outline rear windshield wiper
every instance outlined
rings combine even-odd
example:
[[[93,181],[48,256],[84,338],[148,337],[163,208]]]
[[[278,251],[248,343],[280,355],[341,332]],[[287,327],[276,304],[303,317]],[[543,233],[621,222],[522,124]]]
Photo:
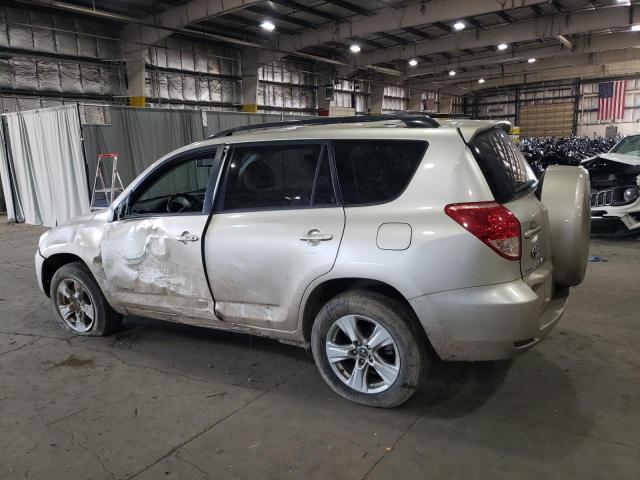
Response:
[[[535,184],[538,181],[535,179],[530,179],[525,182],[514,189],[514,193],[517,193],[527,189]]]

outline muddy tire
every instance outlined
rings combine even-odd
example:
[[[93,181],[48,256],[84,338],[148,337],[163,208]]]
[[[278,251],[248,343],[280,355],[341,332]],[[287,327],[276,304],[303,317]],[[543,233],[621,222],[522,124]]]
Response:
[[[65,330],[78,335],[95,336],[103,336],[108,335],[120,329],[123,317],[111,308],[95,280],[84,264],[79,261],[61,266],[55,273],[52,279],[50,289],[50,297],[57,323]]]
[[[554,165],[548,167],[544,174],[541,193],[541,200],[548,211],[554,271],[553,275],[554,283],[562,287],[570,287],[580,284],[584,279],[587,266],[591,227],[590,190],[589,174],[584,168],[580,167]]]
[[[403,404],[418,390],[422,379],[429,366],[429,357],[426,337],[419,329],[415,315],[399,302],[381,294],[368,291],[349,291],[335,297],[325,304],[316,317],[311,334],[312,353],[321,375],[330,387],[341,396],[356,403],[373,407],[390,408]]]

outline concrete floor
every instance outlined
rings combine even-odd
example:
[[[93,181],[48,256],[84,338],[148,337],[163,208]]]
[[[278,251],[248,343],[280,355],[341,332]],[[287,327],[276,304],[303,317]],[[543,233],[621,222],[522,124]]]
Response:
[[[108,338],[74,338],[55,327],[49,302],[37,289],[32,259],[41,228],[8,224],[0,217],[0,478],[42,479],[252,479],[302,478],[307,479],[457,478],[528,479],[640,479],[640,241],[593,241],[591,253],[606,258],[606,262],[590,263],[587,281],[574,291],[567,313],[549,340],[512,362],[469,364],[436,362],[426,387],[404,407],[389,411],[359,407],[339,398],[324,385],[307,352],[277,342],[135,318],[127,319],[125,331]]]

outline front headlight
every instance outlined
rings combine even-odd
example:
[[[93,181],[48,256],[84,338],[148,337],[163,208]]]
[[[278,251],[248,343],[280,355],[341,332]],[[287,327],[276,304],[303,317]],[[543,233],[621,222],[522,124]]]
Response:
[[[623,193],[623,195],[624,201],[630,203],[636,200],[640,195],[640,191],[639,193],[638,187],[628,187]]]

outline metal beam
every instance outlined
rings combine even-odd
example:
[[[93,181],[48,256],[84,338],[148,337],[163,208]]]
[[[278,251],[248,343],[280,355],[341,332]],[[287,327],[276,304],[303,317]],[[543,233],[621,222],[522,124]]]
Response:
[[[313,29],[316,28],[316,24],[280,13],[273,9],[266,8],[261,6],[253,6],[246,9],[263,16],[267,18],[277,19],[288,23],[297,25],[305,28],[309,28]]]
[[[585,76],[598,76],[617,75],[629,73],[637,74],[640,69],[640,49],[631,48],[604,52],[596,55],[592,54],[585,54],[577,55],[566,58],[549,58],[533,64],[516,64],[490,68],[464,74],[457,75],[455,80],[444,79],[437,81],[412,82],[407,84],[410,89],[433,90],[461,93],[482,90],[496,86],[532,83],[542,81],[568,79]],[[481,85],[476,81],[481,77],[486,81]]]
[[[126,25],[123,29],[123,39],[128,40],[134,39],[150,44],[157,43],[170,35],[172,29],[180,29],[192,24],[213,17],[236,11],[261,2],[263,0],[192,0],[186,4],[174,7],[157,14],[148,16],[142,19],[141,23],[160,26],[163,28],[156,28],[137,25]]]
[[[443,52],[458,51],[467,48],[476,48],[497,45],[501,43],[510,43],[548,38],[554,38],[560,35],[568,35],[584,33],[606,29],[613,27],[627,27],[632,24],[640,22],[640,5],[628,5],[596,10],[573,12],[544,17],[538,17],[509,24],[477,30],[400,47],[394,47],[372,52],[365,53],[354,57],[354,64],[358,67],[380,63],[388,63],[396,60],[411,58]]]
[[[407,71],[411,78],[427,75],[436,75],[443,72],[447,72],[452,69],[483,67],[494,65],[502,65],[510,63],[525,62],[530,58],[542,59],[552,57],[563,57],[576,54],[601,52],[611,50],[637,47],[640,43],[640,32],[624,32],[613,34],[591,35],[578,36],[573,39],[573,49],[568,49],[561,44],[531,45],[512,48],[509,53],[475,54],[466,58],[459,58],[449,62],[426,66],[419,66]]]
[[[374,14],[365,8],[363,8],[350,2],[343,0],[327,0],[328,2],[344,9],[352,11],[352,12],[366,16],[370,16]]]
[[[333,24],[326,27],[292,36],[280,36],[277,40],[277,49],[293,52],[310,46],[323,44],[332,41],[343,41],[356,36],[365,36],[369,34],[423,26],[436,23],[456,20],[462,17],[471,17],[514,8],[545,3],[549,0],[511,0],[500,2],[493,0],[475,0],[471,3],[467,0],[447,0],[447,2],[413,4],[367,17],[345,22]]]
[[[296,10],[301,11],[323,18],[333,21],[342,21],[342,17],[323,11],[319,9],[307,6],[291,0],[271,0],[277,3],[283,5]]]

